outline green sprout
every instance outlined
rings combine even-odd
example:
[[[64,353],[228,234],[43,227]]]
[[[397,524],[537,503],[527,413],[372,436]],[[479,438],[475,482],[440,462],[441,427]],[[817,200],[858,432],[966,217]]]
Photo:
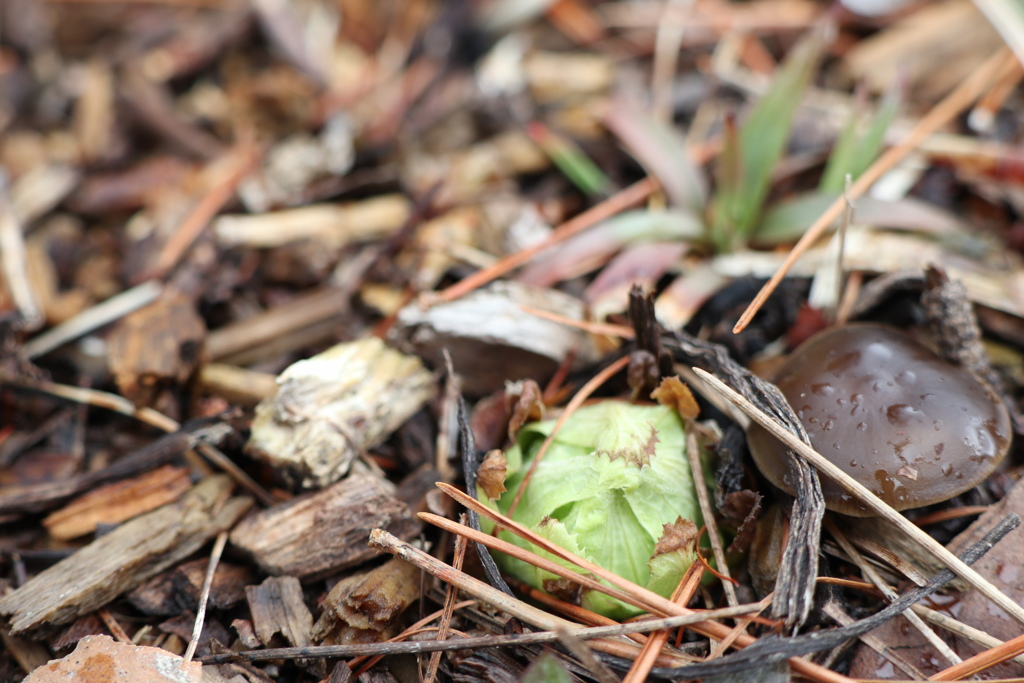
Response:
[[[555,544],[637,584],[668,597],[696,558],[695,539],[702,520],[686,449],[685,426],[677,411],[664,405],[637,405],[622,401],[608,400],[582,407],[566,421],[533,474],[512,518]],[[490,504],[506,515],[535,454],[554,427],[554,420],[524,425],[515,444],[507,453],[506,492]],[[537,588],[566,597],[565,581],[520,560],[496,553],[496,559],[504,571]],[[595,591],[583,591],[578,603],[587,609],[619,620],[639,613],[638,609]],[[497,536],[568,567],[572,566],[503,530]],[[485,523],[484,530],[491,533],[494,525]],[[478,490],[478,498],[486,500],[483,490]]]

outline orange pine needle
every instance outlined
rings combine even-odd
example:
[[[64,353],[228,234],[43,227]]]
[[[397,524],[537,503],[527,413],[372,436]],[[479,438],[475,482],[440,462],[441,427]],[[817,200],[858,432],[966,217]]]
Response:
[[[521,310],[535,316],[588,332],[597,335],[617,336],[626,339],[634,339],[635,331],[629,326],[577,320],[548,311],[521,304]]]
[[[451,302],[489,283],[526,263],[543,251],[646,199],[658,189],[658,183],[652,178],[648,177],[634,184],[567,221],[553,231],[549,237],[541,242],[504,257],[487,268],[481,269],[440,292],[422,295],[421,300],[427,305],[434,303]]]
[[[216,159],[211,165],[227,164],[220,179],[208,189],[164,246],[151,270],[146,274],[145,279],[164,277],[179,261],[215,216],[232,197],[239,184],[254,167],[259,157],[259,153],[254,146],[245,142],[240,142],[238,146],[227,154],[233,157],[229,159]]]
[[[1024,634],[1008,641],[997,647],[989,649],[929,677],[929,681],[955,681],[978,673],[1024,653]]]
[[[586,589],[595,590],[644,610],[652,611],[653,606],[637,596],[643,589],[623,579],[619,582],[625,584],[620,588],[609,587],[588,576],[574,571],[511,543],[431,513],[421,512],[419,518],[444,530],[467,538],[556,575],[574,582]],[[653,610],[663,615],[665,610]]]
[[[913,521],[917,526],[922,527],[931,524],[943,522],[953,519],[970,516],[979,515],[989,510],[990,506],[979,505],[981,506],[968,506],[938,511],[919,517]]]
[[[651,635],[624,679],[622,683],[640,683],[646,681],[658,655],[668,641],[672,630],[662,630]],[[673,602],[684,608],[692,598],[699,585],[704,569],[703,565],[699,563],[693,563],[681,578],[673,596]]]

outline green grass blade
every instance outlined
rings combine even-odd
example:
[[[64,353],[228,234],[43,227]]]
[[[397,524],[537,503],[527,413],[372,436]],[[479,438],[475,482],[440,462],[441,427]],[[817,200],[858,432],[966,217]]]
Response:
[[[863,173],[877,157],[883,147],[885,133],[898,112],[902,100],[899,88],[893,88],[884,98],[874,116],[862,134],[858,134],[858,117],[854,114],[840,135],[828,160],[819,185],[819,191],[829,193],[841,193],[845,185],[845,176],[849,173],[854,181]]]
[[[600,168],[571,140],[555,133],[539,122],[532,122],[526,127],[529,135],[567,178],[583,192],[593,197],[604,197],[611,193],[612,183]]]
[[[722,244],[727,240],[717,233],[726,232],[733,246],[746,241],[755,226],[770,186],[772,173],[785,150],[795,113],[803,93],[816,70],[824,44],[823,31],[817,30],[810,33],[794,47],[781,67],[771,89],[752,109],[740,128],[738,139],[738,151],[742,180],[737,187],[727,188],[724,197],[716,197],[715,233],[712,237],[716,244]]]

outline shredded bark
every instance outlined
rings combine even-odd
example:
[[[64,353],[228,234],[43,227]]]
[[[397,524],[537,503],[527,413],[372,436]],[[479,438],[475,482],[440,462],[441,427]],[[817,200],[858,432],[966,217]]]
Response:
[[[794,453],[787,451],[797,495],[791,510],[791,529],[782,560],[772,616],[786,618],[787,631],[795,632],[805,623],[813,606],[817,575],[821,527],[825,507],[817,472]],[[804,442],[810,444],[809,438],[802,424],[780,391],[773,384],[757,377],[733,360],[722,346],[698,340],[682,331],[663,337],[663,345],[674,354],[675,361],[701,368],[717,376],[739,393],[773,417]]]
[[[460,396],[458,400],[458,451],[463,464],[463,469],[467,490],[475,493],[477,486],[477,473],[484,454],[478,451],[475,446],[474,439],[470,426],[464,399]],[[486,547],[479,543],[474,543],[474,547],[482,565],[488,582],[494,587],[512,596],[513,592],[502,577],[499,569]],[[467,510],[467,523],[475,530],[480,531],[480,523],[479,514],[471,510]]]

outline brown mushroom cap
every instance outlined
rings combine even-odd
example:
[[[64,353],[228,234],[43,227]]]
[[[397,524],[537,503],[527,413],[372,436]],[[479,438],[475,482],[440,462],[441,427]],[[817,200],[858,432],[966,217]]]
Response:
[[[1012,432],[1009,414],[993,389],[960,366],[952,365],[897,329],[875,324],[852,324],[821,332],[797,349],[778,372],[776,383],[804,424],[815,449],[898,511],[944,501],[979,484],[996,468],[1009,448]],[[771,483],[793,494],[784,445],[756,424],[748,432],[748,444],[759,469]],[[827,508],[849,515],[868,516],[870,512],[833,481],[823,476],[821,482]]]

